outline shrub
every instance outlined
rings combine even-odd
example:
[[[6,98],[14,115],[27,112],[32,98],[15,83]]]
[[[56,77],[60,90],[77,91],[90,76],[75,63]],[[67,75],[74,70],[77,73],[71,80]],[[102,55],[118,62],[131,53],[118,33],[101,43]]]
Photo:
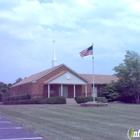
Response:
[[[46,102],[46,101],[42,99],[43,100],[39,99],[27,99],[25,100],[11,101],[3,101],[3,104],[7,105],[11,105],[22,104],[45,104]]]
[[[16,103],[13,101],[3,101],[3,104],[6,105],[12,105]]]
[[[109,102],[116,101],[118,100],[120,96],[118,92],[112,92],[108,93],[102,93],[101,92],[102,96],[106,97]]]
[[[29,99],[30,100],[26,100],[12,101],[3,101],[3,104],[6,105],[11,105],[24,104],[35,104],[35,102],[34,101]]]
[[[93,101],[93,97],[88,97],[78,96],[76,97],[75,98],[76,102],[79,103],[83,103],[91,101]]]
[[[75,98],[76,102],[79,103],[85,103],[91,101],[93,101],[93,97],[87,97],[79,96]],[[104,97],[97,97],[96,96],[95,101],[105,103],[107,102],[107,99]]]
[[[34,104],[46,104],[46,102],[47,104],[46,99],[42,98],[35,98],[31,99]]]
[[[120,101],[126,103],[136,103],[134,95],[130,95],[132,96],[124,96],[119,98],[118,101]]]
[[[46,103],[49,104],[66,104],[66,99],[63,97],[61,97],[57,96],[59,97],[54,97],[46,98]]]
[[[30,99],[30,95],[28,94],[24,94],[20,95],[13,95],[8,97],[7,100],[8,101],[16,101],[23,100]]]
[[[7,93],[1,93],[2,99],[2,101],[7,101],[10,95],[9,92],[5,92]]]
[[[104,97],[97,97],[94,99],[98,102],[107,103],[108,100]]]
[[[2,94],[0,92],[0,103],[2,100]]]
[[[7,101],[3,101],[3,104],[8,105],[24,104],[66,104],[66,99],[63,97],[52,97],[50,98],[44,98],[46,99],[41,98],[37,98],[31,99],[21,100]]]

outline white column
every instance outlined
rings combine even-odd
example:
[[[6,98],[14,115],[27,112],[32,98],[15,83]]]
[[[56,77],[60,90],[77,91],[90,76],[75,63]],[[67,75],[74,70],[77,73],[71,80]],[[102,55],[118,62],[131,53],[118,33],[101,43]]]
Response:
[[[48,83],[48,98],[50,98],[50,85]]]
[[[74,87],[74,99],[76,95],[75,90],[75,84]]]
[[[63,95],[63,85],[61,83],[61,98]]]
[[[87,85],[85,85],[85,97],[87,97]]]

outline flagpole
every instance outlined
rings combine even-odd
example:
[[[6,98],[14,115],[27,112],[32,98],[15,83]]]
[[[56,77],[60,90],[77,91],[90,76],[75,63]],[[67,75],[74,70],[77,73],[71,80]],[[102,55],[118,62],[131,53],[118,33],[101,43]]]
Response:
[[[92,61],[93,73],[92,78],[93,76],[92,86],[92,90],[93,102],[95,102],[95,93],[94,84],[95,86],[94,79],[94,57],[93,52],[94,54],[94,48],[93,50],[92,57]],[[94,46],[93,42],[92,44],[92,48]]]

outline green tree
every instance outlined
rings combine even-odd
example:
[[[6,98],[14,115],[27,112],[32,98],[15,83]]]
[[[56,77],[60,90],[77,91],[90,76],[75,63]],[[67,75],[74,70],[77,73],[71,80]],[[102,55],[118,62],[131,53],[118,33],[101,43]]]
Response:
[[[13,84],[15,84],[23,80],[23,79],[19,77],[19,78],[15,80],[17,81]]]
[[[117,90],[117,84],[114,82],[111,83],[106,85],[107,86],[102,87],[101,92],[102,96],[106,97],[108,101],[112,102],[110,101],[116,101],[120,96]]]
[[[0,101],[7,99],[10,95],[10,88],[12,85],[17,83],[23,80],[22,78],[17,78],[19,79],[16,79],[15,83],[11,84],[11,83],[6,84],[2,82],[0,82]]]
[[[125,57],[124,62],[119,64],[119,66],[114,67],[115,73],[116,71],[115,75],[120,79],[118,81],[119,89],[118,89],[121,94],[125,96],[132,96],[132,94],[135,98],[136,103],[140,103],[140,58],[139,54],[133,51],[127,51]]]
[[[5,97],[9,96],[9,94],[10,86],[13,84],[6,84],[2,82],[0,82],[0,101],[2,101],[2,99],[7,98]]]

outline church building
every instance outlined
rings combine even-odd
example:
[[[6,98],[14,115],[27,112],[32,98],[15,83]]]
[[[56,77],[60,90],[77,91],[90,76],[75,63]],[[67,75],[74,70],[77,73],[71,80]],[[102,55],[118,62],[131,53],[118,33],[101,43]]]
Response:
[[[95,97],[100,97],[100,93],[102,86],[104,86],[112,81],[117,81],[117,79],[115,76],[109,75],[94,75],[94,90],[93,89],[93,83],[92,85],[93,79],[93,75],[91,74],[80,74],[76,72],[64,64],[63,64],[56,66],[56,62],[55,49],[54,51],[52,64],[52,68],[46,70],[32,75],[21,81],[10,87],[10,95],[17,95],[24,94],[28,94],[32,97],[30,98],[47,98],[57,96],[62,96],[66,98],[74,98],[77,96],[83,96],[87,97],[88,96],[92,96],[92,91],[94,91],[94,94]]]

